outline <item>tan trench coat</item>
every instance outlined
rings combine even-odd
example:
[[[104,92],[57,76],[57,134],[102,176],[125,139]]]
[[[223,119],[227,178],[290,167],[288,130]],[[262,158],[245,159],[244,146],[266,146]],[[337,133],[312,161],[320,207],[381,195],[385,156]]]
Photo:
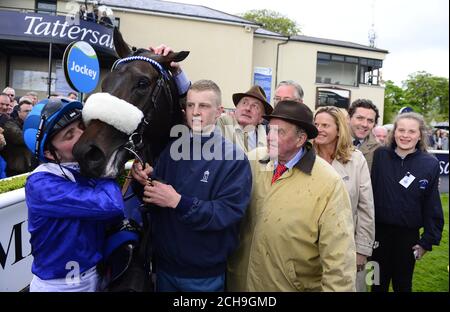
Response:
[[[247,154],[251,150],[245,142],[245,132],[239,124],[234,116],[226,115],[222,115],[217,119],[216,126],[220,128],[224,137],[238,146]],[[256,127],[249,126],[247,130],[255,130],[256,140],[256,147],[263,147],[267,146],[267,138],[266,131],[263,125],[259,125]]]
[[[307,151],[298,164],[283,174],[281,178],[272,185],[271,180],[273,173],[273,161],[263,164],[258,161],[267,158],[266,148],[259,148],[249,154],[252,167],[253,180],[252,201],[241,226],[240,246],[229,260],[228,275],[228,291],[355,291],[356,257],[353,220],[349,197],[341,178],[328,163],[316,156],[310,144],[308,144]]]
[[[354,224],[355,228],[355,235],[356,251],[363,255],[372,256],[372,249],[375,239],[375,228],[374,205],[372,187],[369,171],[366,160],[363,155],[359,150],[355,150],[352,154],[351,160],[344,165],[335,159],[331,164],[339,174],[343,180],[350,197]]]

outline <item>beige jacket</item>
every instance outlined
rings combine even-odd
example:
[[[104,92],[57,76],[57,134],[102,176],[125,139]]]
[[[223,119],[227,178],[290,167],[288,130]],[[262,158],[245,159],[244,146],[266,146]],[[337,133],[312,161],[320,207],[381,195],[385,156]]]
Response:
[[[368,165],[369,171],[371,171],[374,151],[379,147],[381,146],[376,140],[375,136],[374,136],[371,131],[370,134],[358,148],[363,154],[366,159]]]
[[[246,139],[246,135],[245,132],[250,133],[256,136],[256,147],[263,147],[267,146],[267,139],[266,130],[263,125],[259,125],[255,128],[256,127],[246,127],[245,130],[240,126],[234,116],[226,115],[221,115],[217,120],[216,124],[221,130],[224,137],[238,146],[247,153],[252,149],[245,143]]]
[[[321,158],[315,156],[315,152],[308,143],[307,151],[297,165],[283,174],[275,183],[271,184],[273,172],[273,161],[262,163],[258,160],[267,159],[267,148],[259,148],[248,154],[252,166],[253,184],[251,204],[241,225],[240,246],[228,261],[228,291],[355,291],[356,262],[353,221],[349,197],[342,180],[333,168]]]
[[[331,164],[339,174],[343,180],[350,197],[353,215],[353,219],[355,228],[355,235],[356,251],[362,255],[371,256],[373,244],[375,239],[374,203],[370,175],[366,160],[360,150],[355,150],[352,154],[351,160],[344,165],[335,159]]]

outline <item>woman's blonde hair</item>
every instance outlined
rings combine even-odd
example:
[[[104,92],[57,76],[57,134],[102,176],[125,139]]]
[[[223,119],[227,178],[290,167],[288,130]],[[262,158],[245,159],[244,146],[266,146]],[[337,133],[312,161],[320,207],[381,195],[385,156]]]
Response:
[[[394,149],[398,146],[395,141],[395,132],[398,126],[399,120],[404,119],[412,119],[417,121],[419,125],[420,135],[419,141],[416,145],[416,148],[423,152],[427,152],[427,132],[425,122],[423,116],[417,113],[413,112],[406,113],[398,114],[395,120],[393,129],[390,133],[388,139],[388,146]]]
[[[337,127],[338,139],[336,145],[335,150],[332,156],[334,160],[335,159],[344,164],[351,160],[352,154],[355,149],[352,143],[349,126],[347,120],[346,114],[339,108],[334,106],[325,106],[320,108],[315,112],[314,120],[318,114],[323,113],[327,113],[332,116],[334,120]],[[314,146],[319,153],[320,150],[320,146],[314,143]]]

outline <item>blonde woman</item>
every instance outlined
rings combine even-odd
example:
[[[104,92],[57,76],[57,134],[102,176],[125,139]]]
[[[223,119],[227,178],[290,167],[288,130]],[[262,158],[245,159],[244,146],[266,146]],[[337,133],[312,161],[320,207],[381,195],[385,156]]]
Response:
[[[355,230],[355,235],[357,267],[356,291],[366,291],[365,274],[364,268],[367,261],[367,257],[371,256],[375,237],[374,212],[373,196],[369,170],[367,163],[362,153],[353,146],[349,128],[345,114],[338,107],[326,106],[318,109],[315,115],[314,122],[319,131],[318,135],[314,140],[314,146],[319,156],[329,162],[340,175],[344,181],[351,200]]]

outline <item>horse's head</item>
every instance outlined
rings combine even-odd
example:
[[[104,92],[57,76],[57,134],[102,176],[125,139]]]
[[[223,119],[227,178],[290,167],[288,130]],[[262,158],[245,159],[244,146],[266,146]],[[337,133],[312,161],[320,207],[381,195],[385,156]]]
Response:
[[[151,163],[168,142],[171,127],[182,122],[182,111],[176,86],[168,69],[172,61],[178,62],[184,60],[190,52],[183,51],[178,53],[171,52],[168,56],[156,55],[148,50],[142,49],[132,52],[116,29],[114,35],[115,48],[120,58],[113,66],[111,71],[102,82],[102,91],[110,94],[103,97],[96,96],[97,101],[86,102],[83,112],[86,128],[73,150],[74,155],[80,166],[81,172],[85,175],[93,177],[115,177],[122,169],[125,163],[130,157],[130,150],[134,153],[142,139],[144,149],[143,153],[145,160]],[[143,116],[137,125],[135,120]]]

